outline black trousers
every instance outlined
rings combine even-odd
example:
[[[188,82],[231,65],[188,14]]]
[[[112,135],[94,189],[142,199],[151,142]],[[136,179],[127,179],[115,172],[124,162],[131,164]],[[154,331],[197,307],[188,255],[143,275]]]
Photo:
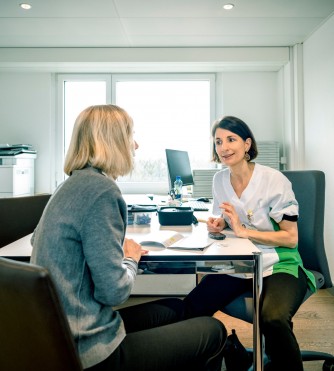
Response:
[[[292,318],[302,303],[307,290],[307,278],[300,267],[298,279],[289,274],[281,273],[274,274],[263,279],[263,287],[260,305],[260,324],[261,330],[265,337],[265,350],[271,361],[271,366],[270,370],[303,371],[303,366],[299,347],[292,328]],[[184,300],[186,307],[186,317],[189,318],[201,316],[210,316],[218,310],[223,308],[237,297],[243,293],[252,290],[252,279],[243,279],[224,274],[218,274],[216,275],[208,275],[203,278],[197,287],[192,290]]]
[[[195,370],[220,371],[222,363],[222,350],[226,341],[227,333],[223,323],[209,316],[184,320],[184,301],[176,298],[167,298],[128,307],[119,310],[124,322],[127,335],[117,349],[104,361],[86,370],[101,371],[107,370],[112,371],[168,371]]]

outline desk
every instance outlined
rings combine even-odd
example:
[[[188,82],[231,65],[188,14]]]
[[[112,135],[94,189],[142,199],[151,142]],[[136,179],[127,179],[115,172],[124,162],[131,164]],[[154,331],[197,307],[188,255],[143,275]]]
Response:
[[[195,265],[198,273],[207,273],[211,266],[218,264],[225,260],[246,262],[247,268],[251,270],[254,276],[253,293],[253,309],[254,313],[253,326],[253,340],[254,356],[253,363],[255,371],[262,371],[262,347],[261,336],[259,326],[259,299],[262,287],[262,256],[258,249],[249,240],[236,238],[231,231],[226,231],[227,237],[224,243],[218,242],[210,246],[203,251],[189,251],[170,249],[151,249],[148,254],[142,257],[142,262],[189,262]],[[0,256],[10,258],[21,260],[29,260],[32,248],[30,242],[31,235],[28,235],[0,249]],[[159,228],[157,223],[152,222],[152,226],[129,226],[127,232],[127,237],[140,241],[148,233],[154,229]],[[191,234],[195,228],[203,229],[203,233],[206,232],[206,226],[203,222],[196,226],[174,227],[160,227],[163,229],[170,229],[179,231],[183,234]],[[221,274],[211,271],[209,272],[213,274]]]
[[[0,257],[8,258],[28,262],[30,259],[32,248],[30,241],[32,234],[33,233],[30,234],[25,236],[1,248],[0,249]]]
[[[210,270],[211,267],[227,260],[230,261],[247,263],[242,267],[244,271],[251,271],[254,277],[253,284],[253,346],[254,352],[253,357],[253,367],[254,371],[261,371],[263,362],[262,355],[262,344],[259,323],[259,300],[262,287],[262,256],[258,248],[252,242],[247,239],[236,238],[232,231],[225,231],[227,238],[221,242],[218,241],[202,251],[193,250],[189,251],[173,249],[164,249],[156,248],[150,249],[149,254],[142,256],[141,262],[187,262],[195,264],[197,273],[221,274]],[[158,229],[170,229],[186,235],[193,233],[195,229],[203,229],[203,233],[207,233],[205,223],[200,223],[196,226],[180,226],[158,227],[154,220],[151,226],[129,226],[127,230],[127,237],[132,238],[137,241],[143,240],[143,237],[148,233],[154,232]]]

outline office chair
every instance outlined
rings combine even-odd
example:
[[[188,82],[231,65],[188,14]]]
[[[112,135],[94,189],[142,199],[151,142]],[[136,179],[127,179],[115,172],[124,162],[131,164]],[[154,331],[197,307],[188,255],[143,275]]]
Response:
[[[39,221],[46,205],[51,195],[49,194],[39,194],[30,196],[16,197],[0,198],[0,248],[17,240],[33,232]]]
[[[46,269],[32,264],[12,260],[0,257],[0,370],[13,371],[60,371],[80,371],[82,367],[75,348],[71,332],[53,283]]]
[[[283,174],[291,181],[293,190],[299,205],[298,233],[299,237],[298,247],[305,267],[314,273],[316,279],[317,289],[333,287],[327,260],[323,236],[324,226],[325,186],[325,175],[322,171],[310,170],[301,170],[297,171],[283,171]],[[250,292],[237,298],[221,311],[227,314],[243,320],[252,323],[253,316],[252,305],[252,293]],[[303,361],[307,361],[324,360],[323,370],[334,370],[334,356],[328,353],[313,351],[301,350],[302,357]],[[310,289],[305,296],[304,301],[310,297],[312,293]]]

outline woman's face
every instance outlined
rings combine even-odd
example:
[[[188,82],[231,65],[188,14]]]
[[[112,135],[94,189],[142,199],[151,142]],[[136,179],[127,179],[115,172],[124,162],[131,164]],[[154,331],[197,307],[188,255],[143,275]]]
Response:
[[[139,147],[138,143],[134,140],[133,140],[132,155],[135,156],[135,152]]]
[[[222,164],[229,166],[234,166],[246,160],[244,159],[245,153],[249,150],[251,143],[251,139],[247,137],[246,142],[238,135],[230,131],[225,129],[217,128],[215,135],[215,149],[218,156]]]

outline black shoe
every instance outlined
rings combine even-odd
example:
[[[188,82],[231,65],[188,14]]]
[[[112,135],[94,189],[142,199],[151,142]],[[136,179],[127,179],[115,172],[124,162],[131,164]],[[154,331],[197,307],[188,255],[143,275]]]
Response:
[[[238,338],[234,329],[233,328],[232,334],[228,336],[223,352],[225,361],[226,369],[228,371],[247,371],[252,364],[252,358],[251,354],[247,352],[246,348],[242,345]]]

